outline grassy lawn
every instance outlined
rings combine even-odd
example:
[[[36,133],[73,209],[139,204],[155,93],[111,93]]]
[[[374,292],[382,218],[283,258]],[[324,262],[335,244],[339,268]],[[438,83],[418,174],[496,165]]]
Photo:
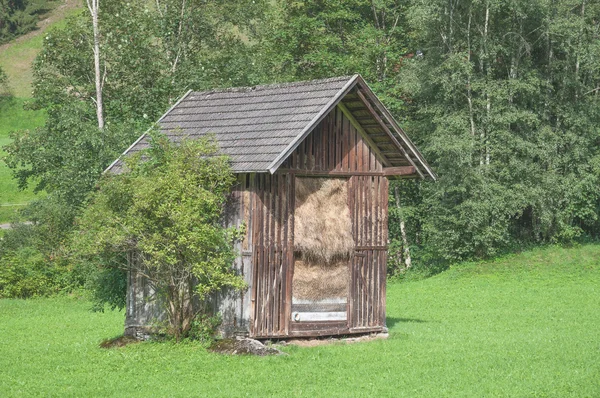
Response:
[[[391,284],[388,290],[388,313],[389,339],[351,345],[337,344],[308,348],[286,347],[289,356],[263,358],[218,356],[192,344],[145,343],[116,349],[102,349],[97,346],[104,339],[117,336],[122,332],[124,314],[112,312],[101,314],[88,312],[88,302],[67,298],[0,301],[0,396],[311,396],[414,396],[600,397],[600,245],[589,245],[570,249],[552,248],[536,250],[486,263],[458,265],[435,277],[420,281]]]
[[[31,129],[43,125],[45,119],[45,115],[43,111],[27,111],[23,109],[23,104],[25,100],[16,98],[6,103],[0,103],[0,160],[5,154],[1,147],[10,142],[9,133],[10,131],[22,129]],[[18,190],[17,183],[13,178],[10,170],[3,161],[0,161],[0,223],[11,221],[15,211],[23,207],[23,205],[35,197],[31,189],[23,191]]]

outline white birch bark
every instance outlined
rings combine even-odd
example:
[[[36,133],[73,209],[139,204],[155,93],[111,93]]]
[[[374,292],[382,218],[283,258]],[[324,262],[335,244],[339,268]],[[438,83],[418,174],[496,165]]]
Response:
[[[99,12],[100,0],[86,0],[88,9],[92,17],[93,31],[93,39],[94,67],[95,75],[96,97],[95,99],[98,127],[102,131],[104,127],[103,102],[102,93],[106,72],[106,68],[103,75],[101,74],[100,61],[100,49],[99,44],[100,40],[99,23]]]
[[[403,246],[403,254],[405,269],[411,268],[412,262],[410,253],[410,249],[408,243],[405,225],[404,219],[400,216],[400,223],[401,235]],[[400,210],[401,206],[400,205],[400,198],[397,185],[394,188],[394,195],[397,209]]]

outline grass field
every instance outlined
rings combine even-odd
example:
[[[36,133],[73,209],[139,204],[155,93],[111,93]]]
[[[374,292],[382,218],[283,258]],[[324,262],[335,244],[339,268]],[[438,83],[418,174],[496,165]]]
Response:
[[[0,103],[0,160],[5,154],[1,147],[10,142],[9,133],[10,131],[22,129],[31,129],[43,125],[45,118],[45,113],[42,111],[31,111],[23,109],[24,99],[15,99],[5,103]],[[19,190],[16,182],[13,178],[10,170],[3,161],[0,161],[0,223],[7,222],[11,220],[14,215],[15,211],[23,207],[23,205],[35,197],[31,189],[23,191]]]
[[[0,396],[182,396],[262,396],[347,397],[351,396],[422,397],[468,396],[473,397],[600,397],[600,245],[589,245],[572,249],[550,248],[536,250],[486,263],[460,265],[427,280],[390,284],[388,291],[388,313],[389,339],[349,345],[337,344],[309,348],[287,347],[288,356],[260,358],[218,356],[193,344],[143,343],[122,348],[102,349],[97,346],[104,339],[114,337],[122,332],[124,314],[112,312],[101,314],[88,312],[89,303],[71,298],[0,301]]]

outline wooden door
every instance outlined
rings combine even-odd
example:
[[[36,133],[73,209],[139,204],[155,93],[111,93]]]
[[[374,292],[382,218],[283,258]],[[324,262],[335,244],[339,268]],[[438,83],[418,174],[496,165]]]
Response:
[[[349,192],[352,215],[353,234],[356,244],[355,252],[351,264],[351,269],[349,329],[355,332],[380,328],[385,326],[387,251],[388,230],[387,226],[388,180],[381,176],[353,176],[350,180]]]
[[[288,275],[289,265],[293,260],[292,234],[293,228],[293,221],[290,209],[293,199],[293,187],[291,177],[287,174],[257,174],[254,188],[255,202],[253,213],[253,271],[251,305],[251,311],[252,315],[250,333],[252,337],[282,337],[287,335],[289,330],[290,296],[289,276]]]

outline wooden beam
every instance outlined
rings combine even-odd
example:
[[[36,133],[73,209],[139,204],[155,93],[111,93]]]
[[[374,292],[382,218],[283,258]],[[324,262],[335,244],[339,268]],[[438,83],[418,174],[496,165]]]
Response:
[[[385,176],[408,176],[416,174],[416,168],[413,166],[401,166],[399,167],[389,167],[383,168],[383,172]]]
[[[354,171],[335,171],[337,170],[329,171],[307,170],[299,169],[278,169],[277,173],[281,173],[299,176],[312,177],[341,177],[364,176],[384,176],[384,173],[381,171],[364,172]]]
[[[391,166],[390,161],[383,155],[378,147],[375,143],[369,136],[368,134],[360,124],[354,117],[345,105],[340,102],[338,106],[345,116],[349,119],[352,124],[357,130],[375,153],[380,159],[385,166]]]
[[[377,113],[373,108],[371,104],[360,90],[355,91],[359,97],[363,100],[369,112],[381,125],[384,130],[389,136],[394,143],[403,153],[406,158],[416,170],[419,175],[423,178],[425,177],[416,166],[414,162],[410,157],[404,147],[400,144],[386,124]]]

